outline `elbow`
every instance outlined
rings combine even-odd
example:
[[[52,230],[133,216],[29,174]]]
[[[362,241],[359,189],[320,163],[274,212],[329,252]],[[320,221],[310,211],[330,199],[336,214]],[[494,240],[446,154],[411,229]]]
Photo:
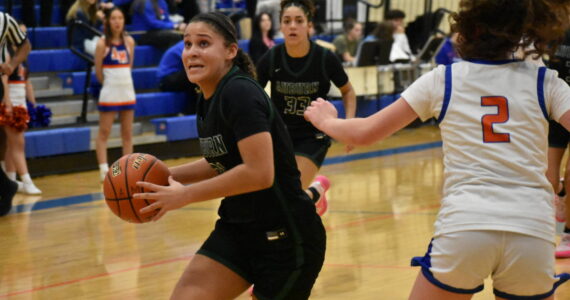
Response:
[[[272,168],[268,168],[265,172],[256,172],[255,177],[255,189],[258,190],[262,190],[270,188],[273,186],[275,178],[275,174],[273,166],[270,167]]]

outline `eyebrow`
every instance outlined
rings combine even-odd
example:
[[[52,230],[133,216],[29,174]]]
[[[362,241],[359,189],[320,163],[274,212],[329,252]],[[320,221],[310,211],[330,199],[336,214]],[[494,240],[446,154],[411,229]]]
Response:
[[[211,36],[207,34],[202,34],[198,33],[200,34],[196,34],[196,36],[201,37],[211,38]],[[190,37],[190,34],[189,33],[185,33],[184,36],[184,38]]]

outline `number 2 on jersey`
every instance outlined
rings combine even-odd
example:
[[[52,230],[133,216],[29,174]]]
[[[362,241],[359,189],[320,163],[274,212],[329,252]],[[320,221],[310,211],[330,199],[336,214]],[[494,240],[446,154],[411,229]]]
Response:
[[[500,96],[486,96],[481,98],[481,106],[497,106],[497,114],[486,114],[482,116],[481,120],[483,132],[483,142],[488,143],[506,143],[510,142],[510,133],[496,133],[493,129],[493,125],[497,123],[504,123],[508,121],[509,117],[509,113],[508,102],[507,98]]]

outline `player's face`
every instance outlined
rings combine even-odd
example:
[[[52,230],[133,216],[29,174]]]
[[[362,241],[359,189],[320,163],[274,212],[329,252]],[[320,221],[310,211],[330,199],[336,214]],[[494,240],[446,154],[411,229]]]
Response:
[[[194,22],[189,24],[186,28],[184,36],[184,49],[182,55],[183,62],[188,79],[192,82],[198,85],[204,90],[205,87],[216,83],[221,79],[237,52],[237,45],[233,44],[228,47],[225,45],[225,41],[222,36],[212,29],[211,25],[201,22]]]
[[[124,25],[124,18],[123,13],[119,10],[114,10],[109,17],[109,23],[111,28],[111,32],[116,33],[120,33],[123,31]]]
[[[288,45],[293,45],[299,43],[299,42],[307,40],[309,31],[312,26],[312,22],[309,22],[304,12],[301,8],[295,6],[291,6],[286,8],[282,15],[281,20],[281,30]]]
[[[269,15],[264,13],[261,17],[260,24],[261,32],[268,32],[271,28],[271,20],[269,16]]]

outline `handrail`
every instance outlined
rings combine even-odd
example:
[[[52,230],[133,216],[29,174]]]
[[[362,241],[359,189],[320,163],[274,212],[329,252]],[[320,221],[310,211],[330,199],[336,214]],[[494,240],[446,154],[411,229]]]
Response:
[[[366,6],[365,17],[364,34],[365,36],[369,34],[368,30],[369,31],[370,30],[369,25],[369,12],[370,8],[374,8],[376,9],[381,7],[385,5],[385,0],[380,0],[380,3],[376,4],[373,4],[365,0],[358,0],[358,2],[363,4]]]
[[[379,8],[383,6],[385,1],[386,0],[381,0],[380,3],[376,4],[373,4],[367,1],[363,0],[358,0],[358,2],[362,3],[368,7],[375,8]]]
[[[68,32],[68,46],[71,52],[78,56],[82,59],[87,62],[86,74],[83,96],[81,115],[76,119],[80,123],[87,123],[87,113],[88,93],[88,89],[90,85],[91,77],[91,69],[94,64],[94,60],[93,57],[78,49],[74,46],[73,34],[78,26],[85,29],[98,36],[102,36],[102,33],[91,26],[85,23],[80,20],[73,20],[69,27]]]

